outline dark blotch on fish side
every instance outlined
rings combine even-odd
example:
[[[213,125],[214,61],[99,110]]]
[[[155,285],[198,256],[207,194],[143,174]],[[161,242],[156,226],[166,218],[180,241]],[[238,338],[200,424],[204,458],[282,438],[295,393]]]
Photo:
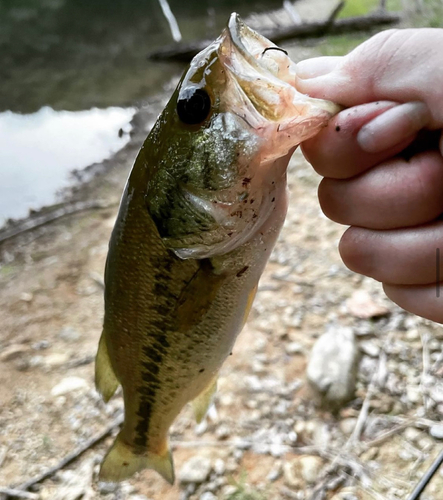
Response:
[[[249,266],[245,266],[235,275],[238,277],[240,277],[248,270]]]

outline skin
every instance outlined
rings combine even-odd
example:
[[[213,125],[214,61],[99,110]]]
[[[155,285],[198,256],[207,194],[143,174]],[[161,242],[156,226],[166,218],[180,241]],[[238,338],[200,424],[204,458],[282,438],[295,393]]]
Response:
[[[380,281],[388,297],[406,310],[443,324],[443,293],[437,294],[442,276],[437,280],[436,248],[443,249],[443,137],[443,57],[441,52],[443,29],[388,30],[378,34],[344,57],[324,57],[301,62],[298,66],[298,88],[309,95],[334,101],[348,108],[334,117],[326,128],[313,138],[303,143],[303,153],[318,173],[324,177],[319,188],[319,200],[324,213],[334,221],[349,226],[341,239],[339,250],[344,263],[352,270]]]

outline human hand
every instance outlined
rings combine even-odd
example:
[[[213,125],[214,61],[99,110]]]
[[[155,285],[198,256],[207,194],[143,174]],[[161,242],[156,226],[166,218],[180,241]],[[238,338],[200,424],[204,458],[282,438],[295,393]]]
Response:
[[[443,323],[443,284],[437,272],[437,248],[443,255],[443,143],[441,132],[443,128],[443,29],[411,29],[385,31],[373,37],[344,57],[325,57],[304,61],[297,65],[299,78],[296,88],[312,96],[331,100],[346,106],[316,137],[302,144],[302,151],[318,173],[325,177],[319,186],[319,199],[324,213],[334,221],[351,226],[343,235],[339,248],[343,260],[350,269],[382,282],[386,294],[404,309],[434,321]]]

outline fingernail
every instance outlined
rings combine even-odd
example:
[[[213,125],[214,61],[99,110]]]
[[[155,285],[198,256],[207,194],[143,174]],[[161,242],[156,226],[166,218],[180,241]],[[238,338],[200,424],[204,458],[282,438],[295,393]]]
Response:
[[[342,57],[336,56],[331,56],[329,57],[321,57],[304,60],[296,64],[296,74],[298,78],[303,79],[308,79],[326,75],[332,71],[338,64]]]
[[[410,103],[401,104],[390,109],[375,118],[363,126],[357,134],[357,141],[362,150],[371,153],[377,153],[388,149],[395,146],[405,139],[412,136],[427,125],[431,119],[431,114],[426,104],[419,102],[408,102]]]

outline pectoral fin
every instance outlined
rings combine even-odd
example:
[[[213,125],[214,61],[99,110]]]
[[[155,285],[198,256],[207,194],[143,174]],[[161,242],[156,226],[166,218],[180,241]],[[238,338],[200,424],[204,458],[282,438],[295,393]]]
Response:
[[[119,383],[112,368],[109,357],[108,350],[106,344],[104,331],[101,336],[95,362],[95,383],[97,391],[101,394],[106,403],[113,395],[118,387]]]
[[[199,396],[192,401],[192,405],[196,421],[199,423],[202,421],[208,410],[213,400],[213,398],[217,389],[217,375],[205,389],[201,392]]]

